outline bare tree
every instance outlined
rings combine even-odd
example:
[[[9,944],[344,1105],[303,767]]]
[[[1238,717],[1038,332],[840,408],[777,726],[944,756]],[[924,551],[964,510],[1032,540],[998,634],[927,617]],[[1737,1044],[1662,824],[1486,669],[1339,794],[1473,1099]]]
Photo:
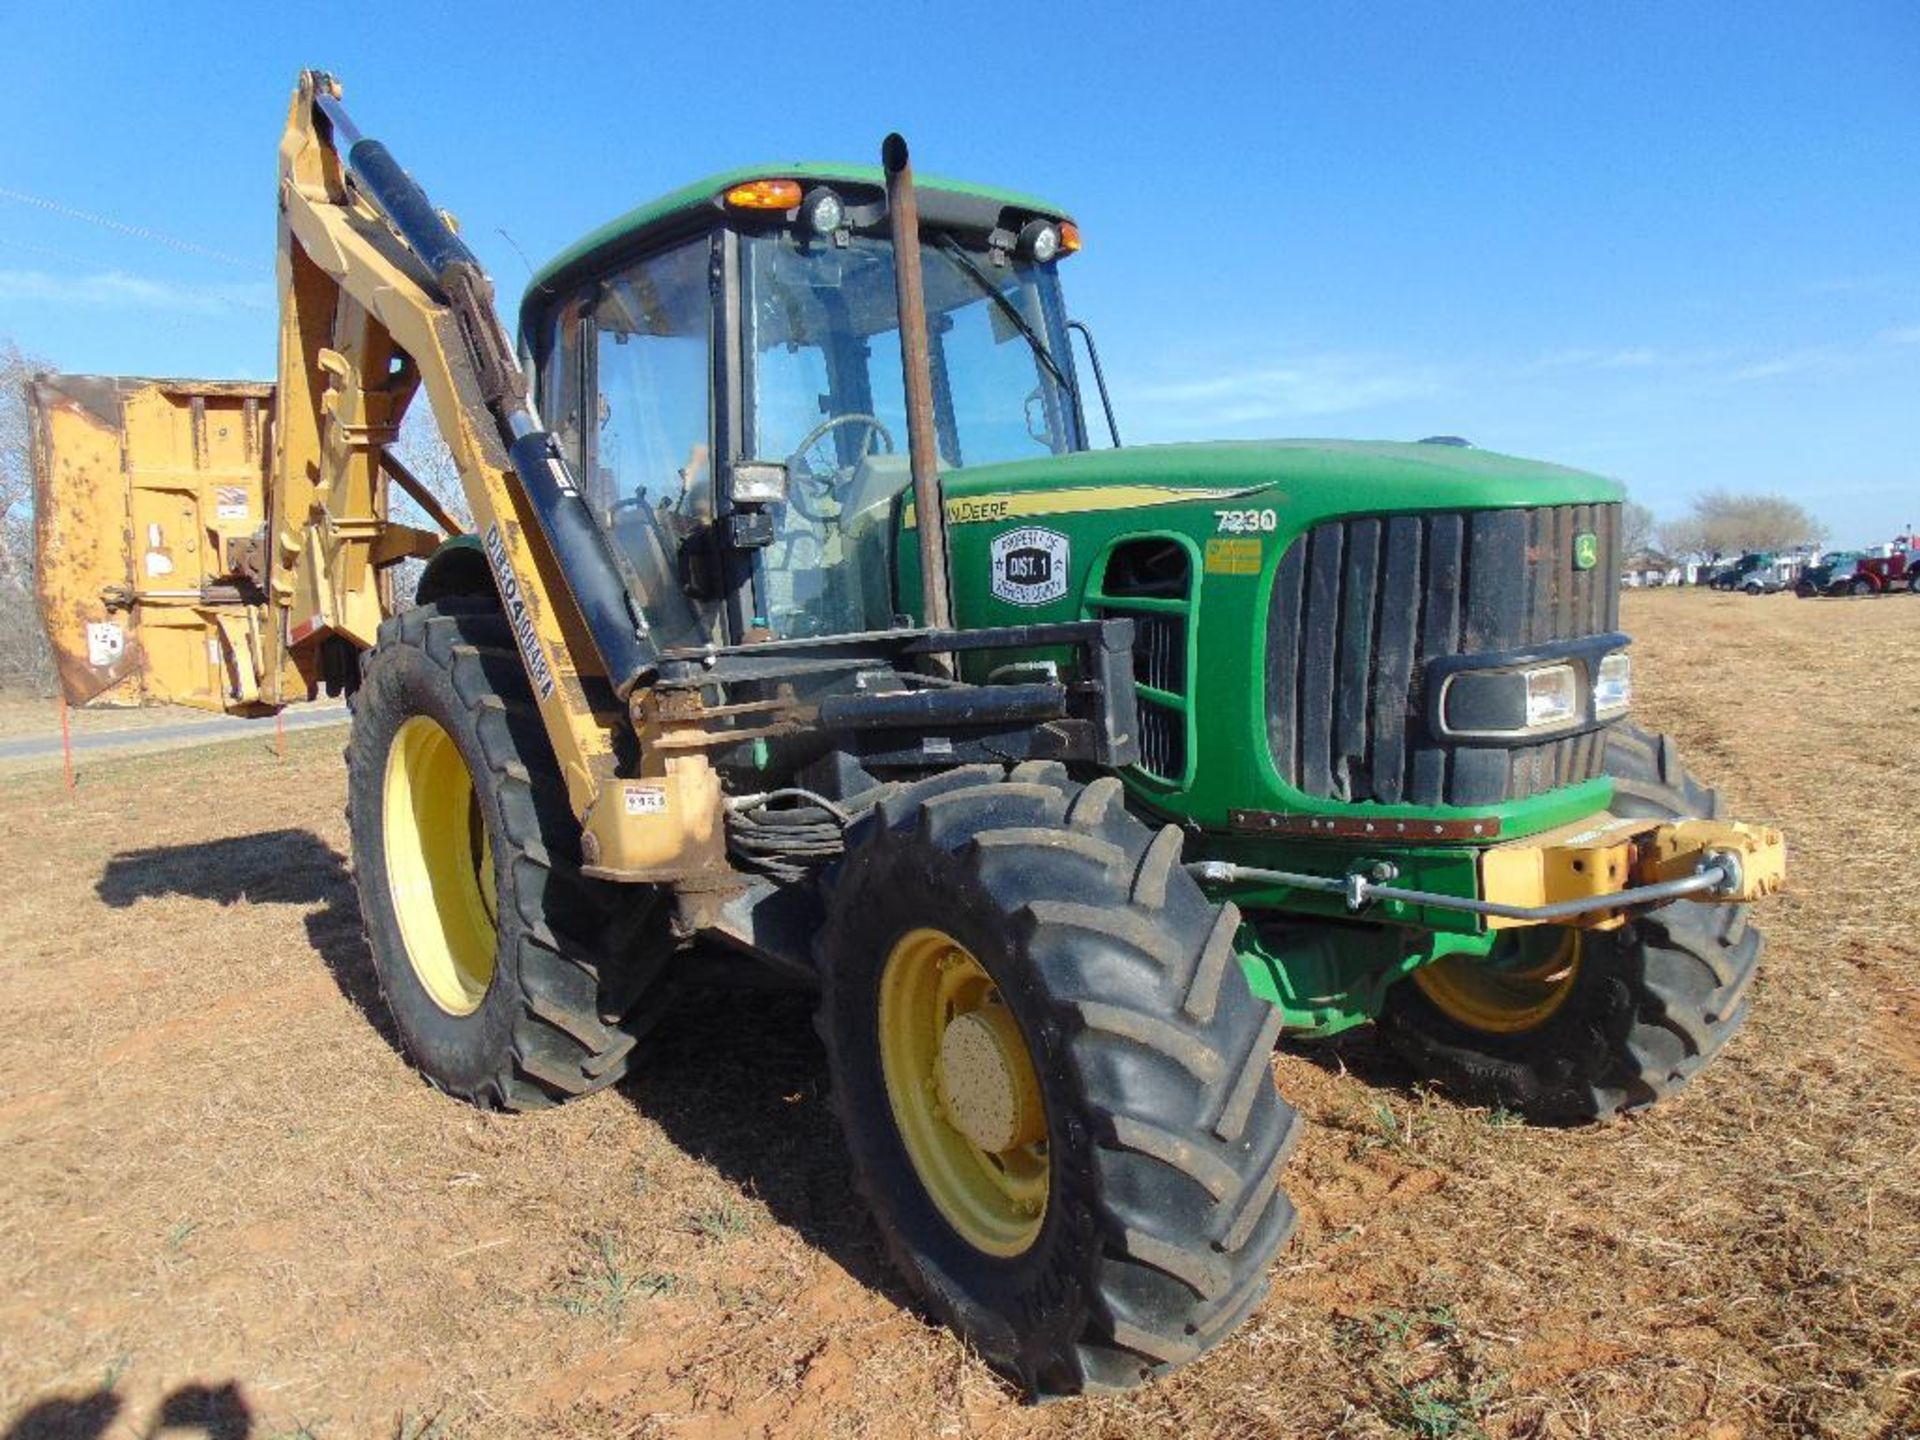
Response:
[[[1622,518],[1622,552],[1625,557],[1631,558],[1647,551],[1653,542],[1655,531],[1655,517],[1648,507],[1629,500],[1623,505]]]
[[[471,514],[459,470],[436,425],[424,393],[414,399],[402,421],[399,437],[391,450],[408,471],[426,487],[452,517],[470,528]],[[411,607],[424,562],[410,559],[402,562],[393,573],[394,605],[402,609]],[[420,528],[437,529],[436,525],[397,484],[390,489],[393,518]]]
[[[1800,504],[1778,494],[1745,495],[1715,489],[1698,496],[1693,503],[1692,519],[1699,527],[1705,550],[1724,556],[1750,551],[1779,551],[1824,540],[1827,528]]]
[[[471,516],[459,470],[436,425],[424,393],[412,401],[404,417],[393,453],[455,519],[470,526]],[[433,523],[396,485],[392,491],[396,518],[410,524],[431,527]]]
[[[1690,515],[1659,523],[1657,530],[1657,538],[1662,548],[1677,559],[1705,559],[1710,553],[1704,529],[1696,517]]]
[[[50,693],[53,676],[50,653],[34,594],[33,496],[31,422],[27,388],[32,376],[46,365],[22,351],[11,339],[0,339],[0,687],[28,689],[40,694]]]

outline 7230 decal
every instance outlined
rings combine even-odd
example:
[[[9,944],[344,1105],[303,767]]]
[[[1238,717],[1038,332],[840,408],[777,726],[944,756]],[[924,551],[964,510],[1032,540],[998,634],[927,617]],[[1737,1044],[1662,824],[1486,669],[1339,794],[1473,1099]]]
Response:
[[[1241,534],[1274,533],[1277,529],[1278,519],[1276,510],[1269,508],[1257,509],[1224,509],[1215,511],[1218,533]]]

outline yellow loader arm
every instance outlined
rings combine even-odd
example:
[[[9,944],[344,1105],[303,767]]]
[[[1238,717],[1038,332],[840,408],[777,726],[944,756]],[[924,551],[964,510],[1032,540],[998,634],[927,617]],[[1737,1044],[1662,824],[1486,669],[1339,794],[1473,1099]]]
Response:
[[[278,278],[280,331],[275,385],[71,376],[43,376],[33,385],[40,600],[68,700],[167,701],[238,713],[264,713],[319,690],[351,688],[359,653],[372,645],[392,601],[387,569],[402,559],[430,555],[446,538],[390,519],[390,485],[401,484],[452,534],[455,525],[389,452],[406,411],[421,390],[457,466],[477,535],[519,645],[576,813],[585,818],[613,773],[613,734],[629,723],[625,701],[653,664],[652,647],[613,552],[535,416],[485,274],[448,222],[378,142],[361,137],[339,105],[340,86],[321,72],[302,73],[278,152]]]

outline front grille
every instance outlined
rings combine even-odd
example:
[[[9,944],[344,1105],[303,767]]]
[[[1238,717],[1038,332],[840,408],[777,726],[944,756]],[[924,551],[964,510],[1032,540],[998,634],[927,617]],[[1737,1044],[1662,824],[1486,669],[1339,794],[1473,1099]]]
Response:
[[[1139,708],[1140,756],[1138,763],[1142,769],[1162,778],[1177,781],[1183,776],[1186,766],[1186,728],[1184,714],[1158,705],[1143,703]]]
[[[1618,625],[1619,505],[1568,506],[1368,517],[1322,523],[1293,544],[1277,568],[1268,630],[1266,691],[1269,741],[1278,771],[1308,796],[1341,801],[1463,806],[1500,804],[1592,778],[1599,773],[1602,731],[1505,748],[1443,746],[1426,733],[1420,689],[1427,661],[1436,657],[1501,651],[1613,631]],[[1574,568],[1575,536],[1595,533],[1599,549],[1591,569]]]
[[[1135,630],[1133,649],[1135,676],[1140,683],[1177,695],[1186,691],[1186,616],[1150,613],[1132,613]]]
[[[1130,619],[1134,624],[1133,667],[1139,686],[1140,771],[1174,784],[1184,783],[1188,769],[1188,733],[1191,704],[1188,677],[1189,631],[1191,620],[1192,562],[1188,551],[1181,543],[1161,537],[1126,541],[1112,549],[1090,594],[1096,616]]]

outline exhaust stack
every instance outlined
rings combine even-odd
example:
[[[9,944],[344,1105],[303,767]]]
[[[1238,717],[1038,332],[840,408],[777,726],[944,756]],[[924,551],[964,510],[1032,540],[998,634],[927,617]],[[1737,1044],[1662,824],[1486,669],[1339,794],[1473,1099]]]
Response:
[[[917,204],[907,142],[895,132],[883,141],[882,152],[894,256],[910,460],[922,575],[924,624],[937,631],[951,628],[952,620],[946,527],[940,487]],[[951,673],[950,656],[930,656],[934,669]]]

